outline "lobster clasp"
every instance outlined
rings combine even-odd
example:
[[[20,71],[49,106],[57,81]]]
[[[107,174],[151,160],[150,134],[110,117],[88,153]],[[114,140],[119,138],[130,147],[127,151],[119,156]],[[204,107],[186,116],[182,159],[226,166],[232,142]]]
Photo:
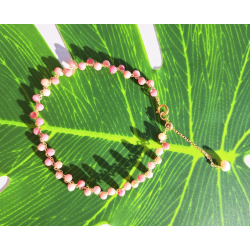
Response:
[[[159,113],[161,119],[165,121],[169,120],[168,119],[168,117],[169,110],[168,106],[167,106],[163,104],[162,104],[158,106],[156,113]],[[166,111],[161,112],[160,110],[162,107],[166,108]],[[163,117],[163,116],[167,116],[167,117]]]

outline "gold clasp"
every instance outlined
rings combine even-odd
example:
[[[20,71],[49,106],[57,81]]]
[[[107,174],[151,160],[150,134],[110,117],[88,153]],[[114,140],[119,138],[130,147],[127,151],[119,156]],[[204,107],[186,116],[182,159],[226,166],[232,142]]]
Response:
[[[165,121],[169,120],[168,119],[168,117],[169,110],[168,106],[162,104],[158,106],[156,113],[159,113],[161,119]],[[163,107],[167,108],[165,109],[167,110],[162,112],[159,110]],[[166,116],[167,114],[167,117],[164,118],[163,116]]]

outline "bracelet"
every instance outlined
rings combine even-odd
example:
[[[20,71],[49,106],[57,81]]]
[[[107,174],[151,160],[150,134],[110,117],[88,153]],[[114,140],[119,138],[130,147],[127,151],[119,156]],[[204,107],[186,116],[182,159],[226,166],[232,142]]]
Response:
[[[166,141],[167,137],[166,133],[168,130],[172,130],[204,154],[209,161],[211,166],[216,168],[220,168],[224,171],[230,170],[230,163],[223,159],[220,166],[214,164],[212,158],[209,154],[192,142],[186,137],[175,129],[172,123],[168,121],[168,116],[169,110],[168,106],[160,103],[157,90],[154,87],[154,80],[147,80],[140,76],[140,72],[138,70],[134,70],[132,74],[130,71],[125,71],[125,67],[123,65],[115,66],[110,64],[110,62],[106,60],[102,63],[96,62],[90,58],[85,62],[81,62],[77,65],[76,61],[70,61],[69,68],[62,69],[58,67],[54,69],[55,75],[49,79],[42,79],[41,82],[43,88],[40,92],[40,94],[36,94],[31,97],[36,104],[34,109],[37,110],[30,113],[30,117],[35,120],[36,127],[33,129],[33,133],[40,136],[40,143],[38,146],[38,151],[45,151],[46,160],[44,162],[47,167],[54,166],[54,170],[56,171],[55,176],[58,180],[63,178],[68,187],[69,192],[77,188],[84,190],[84,194],[88,197],[92,193],[99,195],[101,199],[105,200],[109,195],[111,196],[116,193],[120,196],[124,196],[126,191],[130,190],[132,188],[137,188],[140,183],[144,182],[146,178],[153,178],[153,173],[152,171],[156,165],[162,162],[161,156],[165,150],[168,150],[170,146]],[[102,67],[109,68],[109,73],[114,74],[118,71],[122,73],[126,79],[133,77],[138,80],[138,84],[142,86],[146,84],[150,90],[150,95],[156,98],[158,106],[156,113],[158,113],[160,117],[165,123],[165,130],[158,135],[161,145],[162,146],[156,149],[156,157],[153,162],[149,162],[147,166],[149,170],[144,174],[140,174],[137,178],[130,183],[126,182],[123,187],[116,190],[112,187],[107,190],[109,191],[102,191],[98,185],[92,188],[85,186],[85,180],[79,180],[76,185],[72,180],[73,178],[71,174],[64,175],[61,169],[63,165],[61,161],[54,161],[53,155],[55,154],[55,150],[52,148],[47,148],[47,142],[49,138],[48,134],[43,134],[41,127],[44,123],[43,118],[38,118],[39,112],[43,110],[44,106],[40,102],[44,96],[49,96],[51,92],[48,88],[52,84],[56,85],[59,84],[59,77],[64,75],[68,77],[72,76],[76,69],[85,70],[87,66],[93,66],[98,72]]]

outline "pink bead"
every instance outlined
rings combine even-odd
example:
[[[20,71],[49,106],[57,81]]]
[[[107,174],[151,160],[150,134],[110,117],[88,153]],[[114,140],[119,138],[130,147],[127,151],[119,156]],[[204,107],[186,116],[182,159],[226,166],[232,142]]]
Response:
[[[37,93],[36,95],[33,95],[32,98],[33,101],[36,102],[40,101],[40,97]]]
[[[57,67],[54,69],[55,74],[58,76],[64,75],[63,74],[63,70],[61,68]]]
[[[131,72],[129,71],[125,71],[123,74],[125,78],[130,78],[131,76]]]
[[[34,111],[30,113],[30,117],[33,119],[36,119],[38,116],[36,112]]]
[[[149,162],[147,166],[148,166],[149,169],[154,169],[155,167],[155,163],[153,162]]]
[[[49,138],[50,137],[46,134],[42,134],[41,137],[42,142],[43,141],[47,141]]]
[[[64,180],[67,182],[70,182],[72,179],[73,178],[71,174],[67,174],[64,176]]]
[[[140,182],[144,182],[145,180],[145,175],[141,174],[138,176],[138,181]]]
[[[139,86],[140,85],[144,85],[146,82],[145,78],[141,77],[138,79]]]
[[[44,124],[44,119],[42,118],[37,118],[36,121],[37,125],[39,125],[39,126]]]
[[[125,70],[125,66],[123,65],[119,65],[118,67],[120,71],[124,71]]]
[[[161,132],[158,136],[159,140],[163,140],[162,141],[166,139],[166,134],[162,133]]]
[[[171,146],[167,143],[163,143],[163,148],[164,150],[168,150],[170,147]]]
[[[93,189],[93,191],[95,194],[99,194],[101,192],[101,188],[99,186],[95,186]]]
[[[138,70],[134,70],[133,73],[134,77],[139,77],[140,76],[140,72]]]
[[[150,95],[153,97],[157,96],[157,91],[158,90],[154,89],[150,91]]]
[[[119,197],[120,196],[124,196],[125,194],[125,190],[120,189],[118,192]]]
[[[41,131],[39,131],[41,130],[37,127],[33,129],[33,133],[36,135],[39,135]]]
[[[103,200],[107,199],[107,193],[105,192],[101,192],[100,194],[100,198]]]
[[[152,80],[148,80],[147,82],[147,86],[151,88],[154,86],[154,81]]]
[[[73,72],[71,69],[64,69],[64,72],[65,76],[69,77],[72,76]]]
[[[42,111],[44,108],[43,104],[39,103],[35,106],[35,109],[38,111]]]
[[[162,155],[164,151],[163,152],[163,148],[157,148],[156,151],[156,155]]]
[[[91,194],[91,190],[90,189],[86,189],[85,188],[84,193],[86,196],[90,196]]]
[[[75,190],[75,184],[71,183],[69,184],[68,185],[68,190],[71,191]]]
[[[72,68],[76,68],[77,67],[77,63],[76,62],[72,60],[72,61],[69,62],[69,66]]]
[[[53,156],[55,154],[55,150],[52,148],[48,148],[46,151],[46,152],[49,156]]]
[[[45,87],[49,86],[49,80],[47,79],[42,79],[41,82],[41,84]]]
[[[47,158],[44,162],[46,166],[51,166],[53,163],[53,161],[49,158]]]
[[[81,188],[85,186],[85,182],[83,180],[79,180],[77,184],[78,187]]]
[[[104,68],[105,67],[107,67],[105,68],[110,67],[110,62],[107,60],[103,61]]]
[[[95,65],[94,64],[94,60],[92,58],[88,58],[90,59],[87,59],[87,63],[91,66]]]
[[[54,163],[54,167],[58,169],[62,168],[62,164],[63,165],[61,161],[58,161]]]
[[[50,91],[49,89],[43,89],[43,95],[45,96],[49,96],[51,92]]]
[[[109,188],[108,191],[108,195],[112,196],[113,195],[115,194],[115,189],[113,188]]]
[[[114,65],[111,65],[109,68],[109,72],[112,74],[116,73],[117,69]]]
[[[94,64],[94,68],[98,71],[101,70],[102,66],[101,63],[97,62]]]
[[[138,182],[135,180],[134,179],[131,183],[131,185],[133,188],[137,188],[138,186]]]
[[[63,177],[63,173],[59,172],[57,172],[56,171],[55,176],[57,179],[61,179]]]
[[[81,63],[78,64],[78,68],[81,70],[84,70],[86,67],[86,63],[81,62]]]
[[[54,85],[58,85],[59,83],[59,79],[56,77],[51,77],[51,79],[50,77],[51,81]]]
[[[42,143],[41,142],[38,146],[38,150],[40,151],[44,151],[45,149],[45,145]]]
[[[151,171],[147,171],[145,174],[146,177],[148,178],[152,178],[153,177],[153,173]]]
[[[127,181],[124,185],[124,189],[126,190],[130,190],[131,188],[131,184],[128,182]]]

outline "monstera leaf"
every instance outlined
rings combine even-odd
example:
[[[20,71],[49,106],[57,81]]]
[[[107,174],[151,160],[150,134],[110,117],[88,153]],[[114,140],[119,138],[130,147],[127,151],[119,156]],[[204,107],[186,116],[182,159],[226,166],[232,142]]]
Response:
[[[69,192],[64,182],[55,178],[53,169],[44,166],[45,154],[36,150],[40,138],[33,134],[34,123],[28,115],[35,108],[30,97],[42,89],[40,80],[52,76],[54,67],[60,66],[40,34],[33,25],[0,25],[1,50],[0,54],[1,90],[0,130],[1,138],[1,157],[0,176],[6,175],[10,177],[10,184],[0,195],[0,225],[99,225],[105,223],[112,225],[249,225],[250,170],[244,162],[244,157],[250,153],[249,146],[249,73],[250,30],[248,25],[155,25],[163,56],[163,66],[157,71],[151,69],[137,25],[59,25],[59,30],[73,58],[78,62],[91,58],[101,62],[106,59],[115,65],[123,64],[130,71],[138,69],[146,79],[153,79],[162,104],[167,104],[169,108],[169,118],[174,127],[210,154],[218,164],[223,158],[231,163],[231,171],[225,172],[211,167],[202,153],[172,131],[167,132],[170,149],[164,153],[162,163],[153,170],[154,175],[152,179],[148,179],[137,188],[126,192],[125,197],[113,196],[104,201],[93,194],[86,198],[81,190]],[[126,182],[137,178],[138,174],[147,170],[146,166],[155,156],[154,150],[160,146],[157,136],[164,128],[164,124],[155,112],[157,108],[155,99],[150,96],[147,88],[139,86],[137,82],[131,79],[126,79],[118,72],[112,76],[105,67],[98,72],[89,66],[85,71],[76,71],[71,78],[61,77],[59,86],[51,86],[51,96],[42,98],[46,109],[40,113],[46,122],[42,130],[50,135],[48,145],[56,150],[55,159],[63,161],[63,173],[72,173],[74,181],[84,179],[89,187],[100,185],[105,191],[110,187],[119,188]]]

